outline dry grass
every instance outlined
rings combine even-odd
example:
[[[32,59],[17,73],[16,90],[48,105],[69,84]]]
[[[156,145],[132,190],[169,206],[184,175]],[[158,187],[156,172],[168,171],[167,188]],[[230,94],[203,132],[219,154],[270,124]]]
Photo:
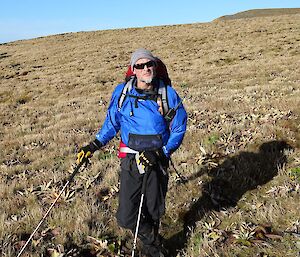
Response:
[[[176,168],[189,179],[186,184],[177,184],[175,174],[171,169],[170,188],[167,201],[167,212],[162,222],[162,233],[167,239],[166,243],[173,255],[186,256],[296,256],[299,251],[299,223],[300,135],[299,131],[300,79],[300,44],[300,15],[281,16],[223,21],[216,21],[212,23],[64,34],[0,45],[0,143],[1,151],[0,196],[1,200],[0,221],[0,251],[2,256],[14,256],[19,248],[33,230],[68,176],[78,147],[91,140],[103,121],[114,86],[123,79],[131,52],[141,46],[150,49],[166,63],[175,88],[182,97],[186,93],[185,105],[189,116],[187,133],[183,145],[173,156]],[[93,158],[92,164],[78,175],[38,233],[28,251],[30,256],[52,255],[63,252],[69,257],[72,251],[87,256],[112,256],[113,250],[117,253],[120,246],[131,242],[131,234],[117,227],[114,216],[117,208],[117,192],[119,163],[115,153],[119,139],[115,139]]]

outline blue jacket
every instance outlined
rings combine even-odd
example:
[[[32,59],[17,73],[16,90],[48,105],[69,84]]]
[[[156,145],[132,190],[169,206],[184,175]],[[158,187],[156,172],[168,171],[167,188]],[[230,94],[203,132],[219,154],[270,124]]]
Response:
[[[128,146],[130,134],[139,135],[160,135],[162,141],[164,153],[168,156],[178,148],[182,142],[186,130],[187,118],[186,112],[182,104],[180,104],[175,116],[170,124],[168,124],[158,110],[159,107],[156,101],[139,99],[137,100],[133,97],[126,97],[119,111],[118,108],[118,102],[123,89],[126,83],[124,82],[116,87],[112,95],[106,118],[102,127],[96,135],[96,139],[100,141],[103,145],[107,144],[120,130],[121,135],[121,139],[124,144]],[[175,108],[181,100],[177,93],[169,84],[167,87],[167,99],[170,108]],[[138,96],[143,96],[133,87],[127,94]]]

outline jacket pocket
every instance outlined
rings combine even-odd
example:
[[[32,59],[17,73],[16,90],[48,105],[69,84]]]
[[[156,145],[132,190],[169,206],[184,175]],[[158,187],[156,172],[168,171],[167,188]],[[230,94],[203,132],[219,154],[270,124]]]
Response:
[[[133,134],[129,133],[128,147],[136,151],[142,152],[140,151],[154,151],[159,149],[162,148],[163,144],[162,141],[162,137],[160,134],[152,135],[147,135]]]

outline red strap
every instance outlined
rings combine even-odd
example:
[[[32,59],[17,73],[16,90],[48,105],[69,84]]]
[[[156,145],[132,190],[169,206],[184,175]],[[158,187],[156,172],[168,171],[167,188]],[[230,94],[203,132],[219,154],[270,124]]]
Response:
[[[118,150],[118,156],[117,154],[118,158],[125,158],[127,154],[128,153],[120,152],[120,148],[125,147],[127,146],[120,140],[120,142]]]

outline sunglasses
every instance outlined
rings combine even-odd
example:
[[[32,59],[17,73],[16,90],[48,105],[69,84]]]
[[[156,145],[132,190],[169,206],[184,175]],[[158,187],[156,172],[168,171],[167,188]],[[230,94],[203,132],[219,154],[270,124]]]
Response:
[[[134,68],[139,69],[144,69],[145,66],[147,66],[147,68],[152,67],[156,64],[155,63],[154,61],[150,61],[148,62],[139,64],[135,64],[134,67]]]

